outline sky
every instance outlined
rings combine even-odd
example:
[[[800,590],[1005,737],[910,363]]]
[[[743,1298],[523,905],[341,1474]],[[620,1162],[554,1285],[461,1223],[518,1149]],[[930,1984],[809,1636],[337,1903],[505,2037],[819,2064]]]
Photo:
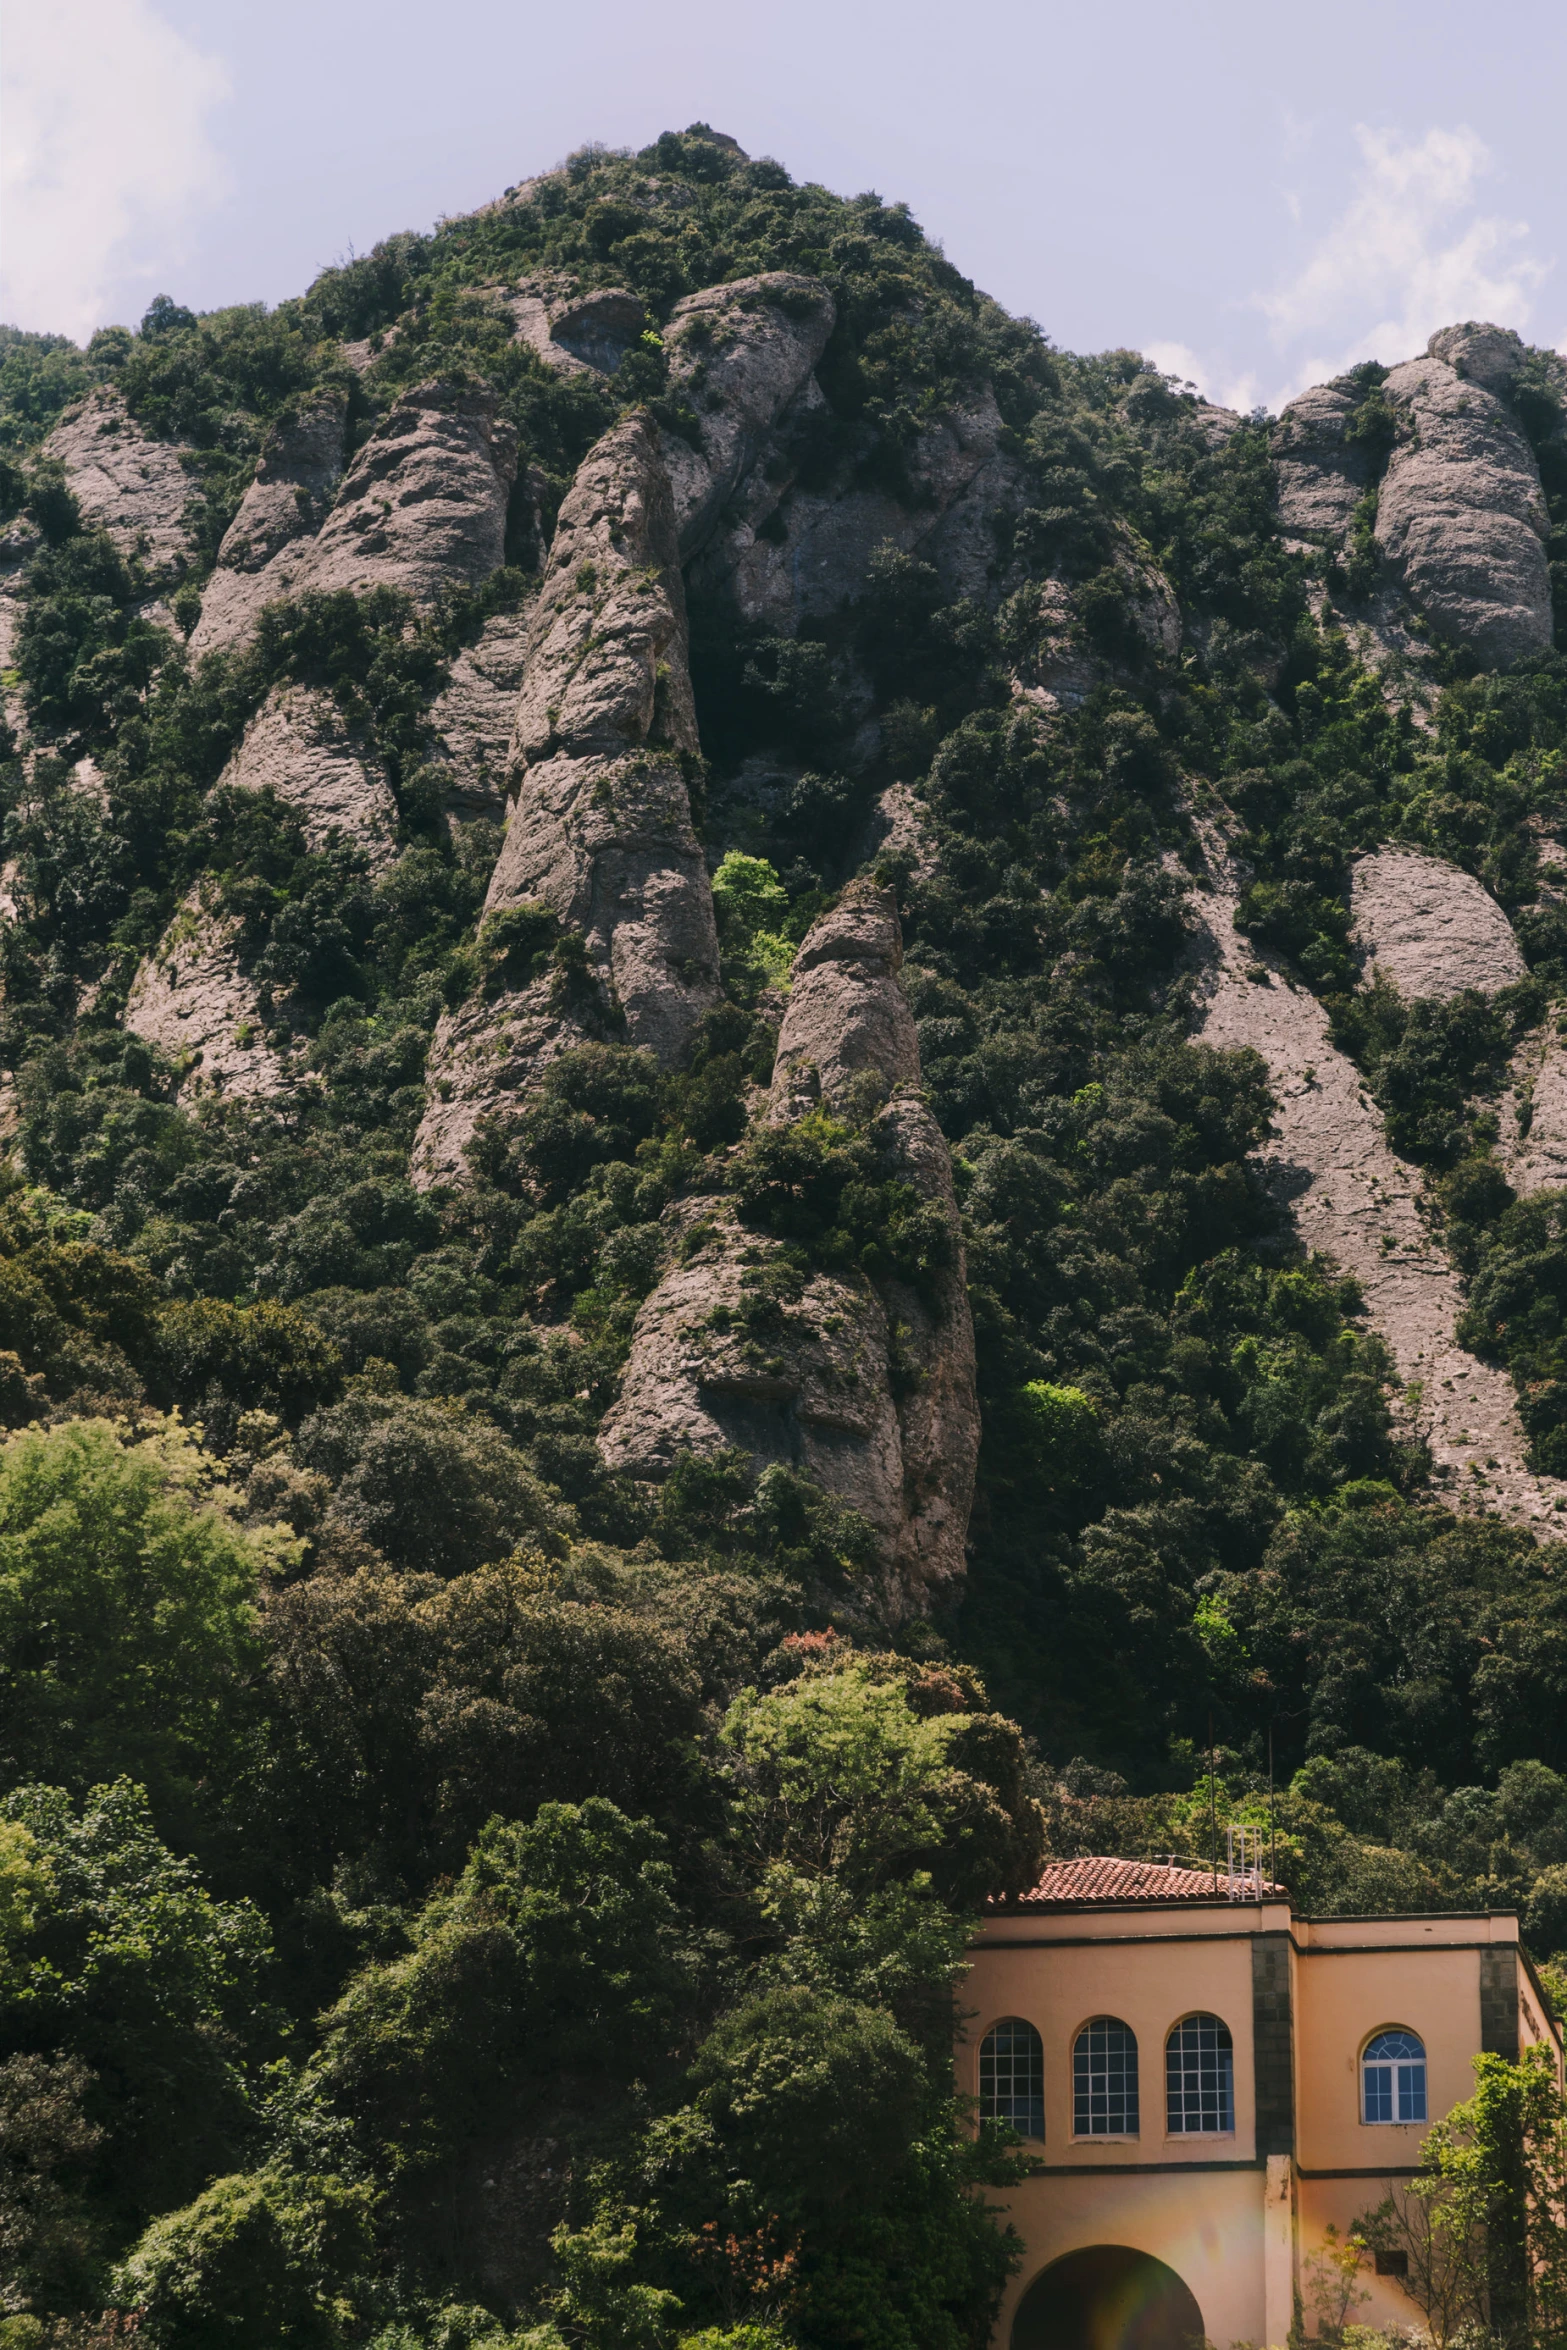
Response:
[[[100,323],[133,323],[160,291],[199,310],[301,292],[318,269],[394,231],[465,211],[592,141],[633,148],[701,119],[809,181],[904,201],[962,271],[1069,350],[1130,346],[1229,406],[1269,408],[1360,359],[1411,357],[1442,324],[1484,317],[1567,349],[1566,8],[1544,0],[1318,0],[1309,11],[1273,0],[948,0],[575,0],[18,0],[0,59],[0,319],[85,340]]]

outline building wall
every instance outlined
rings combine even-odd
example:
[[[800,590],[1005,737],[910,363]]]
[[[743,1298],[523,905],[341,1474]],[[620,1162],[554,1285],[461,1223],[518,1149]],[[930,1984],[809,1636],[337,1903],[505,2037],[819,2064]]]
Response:
[[[1429,2121],[1446,2112],[1473,2090],[1472,2059],[1481,2045],[1479,1955],[1472,1947],[1364,1950],[1345,1944],[1296,1956],[1296,2159],[1303,2172],[1344,2169],[1371,2172],[1415,2168]],[[1427,2123],[1365,2125],[1360,2118],[1359,2064],[1364,2045],[1378,2031],[1397,2026],[1415,2033],[1426,2047],[1428,2119]]]
[[[1220,1938],[1133,1940],[1051,1938],[1047,1949],[1016,1941],[990,1948],[969,1979],[966,2005],[976,2009],[960,2052],[960,2085],[966,2095],[978,2094],[978,2047],[994,2022],[1018,2015],[1038,2028],[1044,2045],[1045,2160],[1112,2168],[1213,2152],[1250,2161],[1255,2157],[1250,1941],[1234,1932]],[[1193,2012],[1214,2012],[1228,2025],[1234,2042],[1237,2131],[1222,2141],[1166,2135],[1165,2042],[1172,2026]],[[1135,2032],[1139,2054],[1140,2135],[1133,2141],[1072,2138],[1072,2047],[1081,2026],[1099,2016],[1115,2016]]]
[[[1282,2344],[1289,2325],[1292,2294],[1331,2221],[1341,2233],[1416,2167],[1426,2127],[1473,2091],[1473,2057],[1486,2046],[1510,2055],[1538,2040],[1561,2052],[1517,1946],[1516,1919],[1497,1916],[1315,1921],[1293,1918],[1284,1902],[1218,1902],[1016,1912],[988,1923],[975,1950],[956,2065],[959,2089],[977,2096],[979,2043],[993,2024],[1012,2015],[1034,2023],[1044,2047],[1045,2133],[1041,2174],[1011,2191],[1004,2206],[1026,2249],[1003,2305],[994,2340],[1004,2348],[1020,2297],[1052,2261],[1087,2244],[1123,2244],[1167,2262],[1197,2298],[1210,2341]],[[1236,2132],[1221,2139],[1167,2135],[1163,2051],[1171,2027],[1196,2010],[1221,2016],[1234,2040]],[[1072,2043],[1084,2023],[1101,2014],[1119,2017],[1138,2037],[1141,2128],[1135,2141],[1072,2137]],[[1370,2036],[1391,2026],[1416,2032],[1427,2050],[1427,2124],[1365,2124],[1360,2119],[1360,2056]],[[1366,2274],[1356,2318],[1369,2324],[1412,2326],[1419,2314],[1395,2281]]]
[[[1009,2342],[1013,2316],[1024,2293],[1049,2262],[1083,2246],[1112,2243],[1151,2253],[1177,2271],[1199,2304],[1207,2338],[1216,2344],[1265,2343],[1264,2260],[1264,2172],[1252,2168],[1231,2172],[1201,2171],[1121,2174],[1110,2188],[1100,2176],[1043,2175],[1010,2192],[1003,2206],[1028,2249],[1018,2275],[1010,2282],[993,2338],[998,2345]]]

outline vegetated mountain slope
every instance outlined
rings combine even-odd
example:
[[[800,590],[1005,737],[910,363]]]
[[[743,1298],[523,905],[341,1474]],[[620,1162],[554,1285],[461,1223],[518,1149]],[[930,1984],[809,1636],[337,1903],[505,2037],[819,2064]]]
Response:
[[[1475,324],[1309,394],[1274,424],[1201,404],[1124,351],[1077,359],[976,293],[899,205],[830,196],[698,126],[630,157],[592,150],[431,236],[397,236],[281,307],[192,316],[167,299],[81,351],[9,331],[0,347],[6,762],[0,1381],[6,1630],[2,2108],[25,2153],[6,2223],[19,2309],[139,2308],[149,2341],[659,2341],[765,2323],[798,2344],[975,2341],[1009,2254],[967,2190],[1006,2157],[966,2147],[949,2095],[950,1989],[974,1906],[1058,1849],[1203,1847],[1209,1724],[1230,1809],[1257,1814],[1272,1740],[1296,1885],[1322,1907],[1519,1900],[1541,1960],[1567,1949],[1557,1510],[1567,1472],[1563,825],[1567,820],[1567,442],[1560,361]]]

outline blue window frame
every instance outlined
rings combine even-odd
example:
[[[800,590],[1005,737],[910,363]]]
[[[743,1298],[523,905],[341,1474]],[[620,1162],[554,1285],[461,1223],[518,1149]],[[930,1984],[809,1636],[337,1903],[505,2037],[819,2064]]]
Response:
[[[1008,2124],[1027,2139],[1044,2140],[1043,2049],[1039,2032],[1025,2020],[1010,2017],[993,2026],[981,2043],[979,2071],[979,2109],[981,2118]]]
[[[1365,2124],[1426,2122],[1427,2116],[1426,2058],[1423,2045],[1417,2036],[1403,2030],[1388,2030],[1375,2035],[1365,2048],[1361,2062],[1362,2096],[1361,2119]]]
[[[1074,2135],[1136,2136],[1139,2132],[1138,2050],[1134,2033],[1120,2020],[1102,2016],[1085,2025],[1077,2037],[1073,2051]]]
[[[1218,2134],[1234,2132],[1233,2045],[1229,2028],[1214,2014],[1199,2013],[1183,2019],[1170,2033],[1166,2046],[1167,2129],[1172,2134]]]

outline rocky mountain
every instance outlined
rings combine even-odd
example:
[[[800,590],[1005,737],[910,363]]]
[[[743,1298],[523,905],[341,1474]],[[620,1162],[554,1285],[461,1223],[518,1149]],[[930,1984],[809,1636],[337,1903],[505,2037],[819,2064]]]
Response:
[[[925,1100],[894,901],[972,889],[929,756],[963,701],[986,714],[992,766],[1058,760],[1075,712],[1168,723],[1199,674],[1264,699],[1245,724],[1299,724],[1307,637],[1354,661],[1383,723],[1417,745],[1456,678],[1552,658],[1551,495],[1566,461],[1562,365],[1493,325],[1444,329],[1423,355],[1303,394],[1270,429],[1196,402],[1127,362],[1072,367],[935,269],[912,309],[870,317],[851,263],[718,274],[692,292],[597,282],[606,265],[555,252],[538,188],[446,232],[415,265],[405,246],[321,282],[272,350],[241,422],[214,330],[184,317],[104,356],[100,381],[17,467],[10,600],[24,615],[16,831],[109,758],[108,839],[159,710],[216,691],[233,749],[186,769],[187,842],[234,809],[263,811],[296,855],[372,901],[500,828],[472,948],[459,946],[421,1068],[425,1104],[406,1165],[416,1188],[469,1188],[573,1056],[595,1049],[678,1079],[734,1012],[779,1035],[771,1095],[735,1101],[743,1126],[842,1118],[952,1224],[948,1146]],[[756,1252],[725,1186],[681,1176],[662,1217],[668,1266],[637,1315],[598,1451],[618,1477],[645,1489],[689,1451],[787,1463],[865,1516],[908,1606],[960,1581],[976,1427],[962,1282],[923,1302],[842,1267],[810,1274],[793,1342],[826,1354],[749,1369],[750,1342],[703,1336]],[[1444,1473],[1472,1464],[1487,1506],[1536,1519],[1558,1499],[1536,1476],[1505,1375],[1451,1349],[1464,1298],[1425,1167],[1397,1155],[1311,966],[1241,945],[1261,868],[1210,753],[1142,797],[1172,874],[1192,870],[1199,1037],[1262,1054],[1287,1149],[1270,1178],[1303,1243],[1356,1281],[1405,1381],[1400,1409]],[[258,916],[244,877],[197,851],[170,926],[137,960],[126,925],[72,943],[44,1029],[81,1004],[150,1047],[181,1120],[203,1099],[333,1112],[316,1036],[366,999],[362,975],[337,997],[276,950],[299,900]],[[1402,1007],[1509,996],[1530,966],[1476,861],[1375,844],[1376,819],[1338,884],[1361,977]],[[1271,616],[1176,586],[1121,478],[1139,441],[1198,468],[1247,468],[1277,572]],[[135,679],[94,704],[42,685],[49,575],[97,534],[126,588],[101,668],[143,645]],[[803,943],[757,997],[740,938],[719,971],[725,853],[770,852]],[[364,676],[345,680],[343,649],[286,643],[290,616],[430,647],[390,730]],[[831,246],[892,260],[919,247],[897,213],[861,206]],[[1497,1179],[1555,1147],[1503,1090]],[[1519,1037],[1533,1098],[1554,1102],[1551,1050]],[[24,899],[42,949],[47,891],[14,859]],[[627,201],[651,220],[673,196],[656,173]],[[934,1003],[952,952],[944,943],[915,972]],[[31,1011],[12,1015],[22,1067],[40,1037]],[[875,888],[821,913],[858,868]],[[1476,1434],[1449,1427],[1456,1377]],[[961,356],[936,346],[965,319]]]
[[[221,1671],[161,1746],[124,1693],[187,1670],[163,1660],[86,1694],[81,1762],[43,1695],[86,1667],[15,1648],[9,1804],[62,1883],[90,1787],[145,1784],[152,1833],[264,1919],[290,2023],[251,2032],[198,2160],[118,2152],[76,2259],[138,2309],[155,2344],[248,2305],[214,2244],[295,2244],[265,2291],[308,2292],[313,2341],[485,2342],[526,2319],[598,2350],[672,2294],[714,2345],[781,2295],[802,2344],[870,2337],[847,2209],[884,2158],[846,2154],[843,2194],[768,2173],[737,2090],[826,2014],[908,2145],[940,2107],[950,1944],[983,1892],[1028,1882],[1044,1835],[1184,1838],[1205,1741],[1238,1810],[1296,1771],[1296,1864],[1327,1907],[1523,1902],[1542,1961],[1567,1947],[1558,1530],[1567,1490],[1567,364],[1500,325],[1462,321],[1262,416],[1215,408],[1127,351],[1072,356],[977,292],[898,204],[833,197],[699,125],[633,155],[594,149],[427,235],[396,235],[272,312],[153,305],[137,332],[0,341],[0,656],[5,666],[0,1397],[22,1514],[93,1445],[233,1565]],[[970,2339],[1005,2254],[962,2235],[959,2169],[923,2171],[889,2289]],[[615,2053],[580,2019],[553,2070],[537,2053],[596,1972],[641,1984]],[[726,2197],[733,2273],[713,2284],[697,2217]],[[605,2145],[640,2132],[642,2171],[607,2184]],[[256,2085],[286,2043],[297,2105]]]

